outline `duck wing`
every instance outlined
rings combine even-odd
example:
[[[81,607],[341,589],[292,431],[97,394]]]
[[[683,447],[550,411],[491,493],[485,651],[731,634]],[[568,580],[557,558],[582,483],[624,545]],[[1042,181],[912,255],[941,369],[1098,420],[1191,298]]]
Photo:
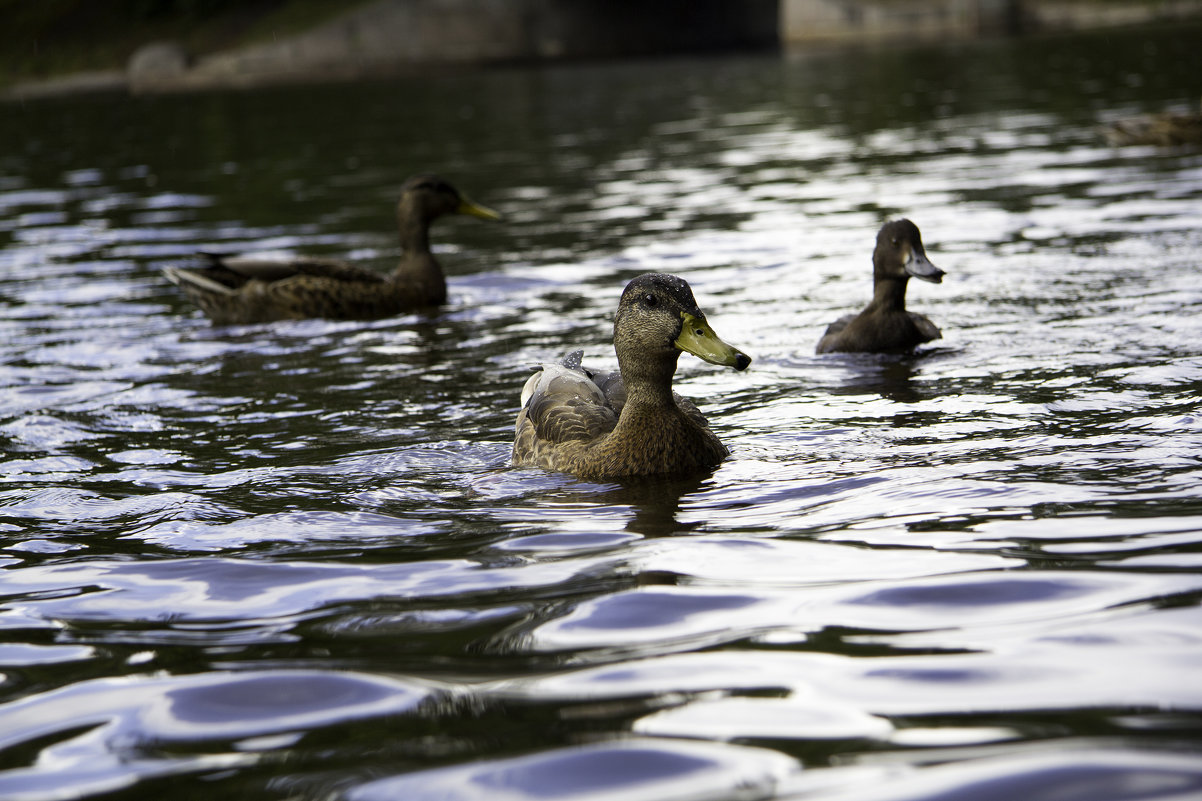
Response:
[[[281,260],[268,258],[203,254],[209,263],[199,268],[164,268],[165,277],[177,285],[216,324],[242,324],[314,317],[341,319],[373,319],[397,312],[405,307],[422,305],[425,300],[419,288],[387,286],[387,278],[371,270],[334,259],[304,257]]]
[[[601,393],[607,406],[613,410],[619,416],[626,402],[627,395],[626,390],[620,371],[598,371],[582,365],[580,369],[593,383]]]
[[[209,262],[203,272],[222,283],[237,286],[252,280],[274,282],[302,275],[348,282],[384,283],[387,277],[372,270],[337,259],[301,256],[284,259],[275,259],[251,256],[227,256],[210,253],[201,253]]]
[[[190,269],[173,267],[164,269],[166,277],[179,286],[217,295],[232,295],[254,279],[268,285],[305,276],[347,283],[381,284],[386,282],[386,277],[374,271],[339,260],[310,257],[297,257],[284,260],[258,257],[230,256],[201,252],[208,262],[204,267]]]
[[[518,436],[521,440],[524,426],[534,438],[544,443],[557,443],[573,441],[592,441],[608,434],[616,425],[619,413],[608,403],[604,393],[587,373],[579,368],[578,354],[572,354],[562,364],[546,364],[527,381],[522,393],[523,408],[518,423]]]
[[[839,349],[839,337],[859,315],[855,313],[850,313],[839,318],[828,326],[818,343],[816,347],[816,353],[821,354]]]
[[[941,338],[941,330],[928,318],[921,314],[910,312],[909,316],[922,338],[919,342],[925,342]]]
[[[835,336],[842,332],[858,315],[857,313],[849,313],[839,318],[835,321],[829,324],[822,337]]]

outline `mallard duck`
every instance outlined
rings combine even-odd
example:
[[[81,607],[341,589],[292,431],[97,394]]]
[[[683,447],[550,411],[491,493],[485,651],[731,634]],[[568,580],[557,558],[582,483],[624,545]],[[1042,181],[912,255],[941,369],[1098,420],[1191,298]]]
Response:
[[[1103,134],[1111,146],[1144,145],[1153,145],[1165,147],[1193,144],[1202,144],[1202,113],[1189,113],[1183,114],[1163,113],[1154,115],[1117,121],[1103,128]]]
[[[683,474],[716,466],[730,453],[713,433],[696,405],[672,392],[672,380],[680,353],[685,350],[708,362],[744,371],[752,360],[717,337],[697,305],[688,283],[675,276],[646,273],[632,280],[623,291],[614,323],[614,343],[620,371],[603,374],[581,366],[581,352],[572,353],[562,364],[546,364],[525,383],[515,429],[514,466],[537,466],[595,479],[657,474]]]
[[[918,227],[906,218],[886,223],[879,231],[873,256],[874,296],[869,305],[858,314],[849,314],[830,324],[817,346],[817,353],[842,352],[898,352],[908,350],[922,343],[942,337],[940,331],[926,316],[905,311],[905,292],[910,276],[940,284],[944,272],[932,264],[926,256]]]
[[[299,257],[286,260],[205,254],[209,265],[200,269],[167,268],[164,272],[216,324],[241,324],[317,317],[339,319],[375,319],[446,302],[446,280],[429,247],[429,226],[435,219],[448,214],[465,214],[488,220],[500,220],[498,213],[470,201],[444,180],[434,175],[424,174],[411,177],[403,184],[396,211],[403,256],[395,270],[389,276],[336,259]]]

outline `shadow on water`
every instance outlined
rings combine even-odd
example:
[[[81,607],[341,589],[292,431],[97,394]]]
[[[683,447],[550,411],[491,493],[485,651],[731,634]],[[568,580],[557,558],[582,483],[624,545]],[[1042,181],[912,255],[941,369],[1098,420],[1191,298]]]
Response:
[[[620,504],[629,506],[633,515],[625,526],[627,531],[647,537],[662,537],[677,534],[686,534],[697,530],[704,525],[704,521],[682,522],[678,519],[684,497],[702,488],[708,480],[708,475],[677,478],[657,477],[626,480],[618,487],[601,493],[598,500],[604,503]]]
[[[832,395],[877,395],[888,400],[904,403],[916,402],[934,397],[930,385],[914,381],[915,376],[920,374],[924,360],[933,356],[925,352],[916,354],[887,355],[867,354],[840,354],[833,357],[829,355],[823,359],[837,362],[838,366],[846,371],[837,383],[832,383],[827,389]]]
[[[683,521],[679,519],[685,500],[702,489],[712,480],[712,472],[680,477],[651,476],[601,483],[579,480],[565,474],[544,471],[538,468],[513,468],[506,466],[487,476],[472,481],[473,490],[484,493],[495,503],[498,499],[518,497],[530,504],[529,515],[536,515],[557,507],[570,511],[580,522],[572,533],[528,536],[502,544],[506,548],[545,548],[606,546],[615,541],[640,537],[655,538],[694,532],[706,525],[703,521]]]

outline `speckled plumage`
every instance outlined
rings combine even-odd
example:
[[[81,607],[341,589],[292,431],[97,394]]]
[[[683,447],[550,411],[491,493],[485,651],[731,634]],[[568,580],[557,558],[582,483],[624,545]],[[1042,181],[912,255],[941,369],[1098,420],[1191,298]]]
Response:
[[[884,224],[878,233],[873,255],[874,273],[874,297],[861,313],[845,315],[829,325],[816,348],[816,353],[843,352],[904,352],[925,342],[940,338],[942,333],[926,316],[905,310],[905,292],[910,276],[940,284],[944,272],[930,263],[926,256],[919,230],[910,220],[902,219]]]
[[[601,373],[581,366],[579,351],[560,364],[547,364],[527,381],[515,429],[513,461],[516,466],[538,466],[587,478],[601,479],[645,475],[691,473],[716,466],[729,454],[694,404],[671,391],[671,382],[684,341],[692,349],[686,326],[713,347],[702,358],[743,370],[751,360],[713,335],[686,282],[671,275],[647,274],[633,280],[623,293],[614,325],[614,339],[619,365],[619,373]]]
[[[434,175],[416,175],[404,183],[396,211],[403,255],[393,273],[386,275],[336,259],[301,257],[284,260],[202,254],[210,263],[201,269],[166,268],[165,273],[216,324],[239,324],[319,317],[337,319],[376,319],[445,302],[447,290],[442,270],[429,248],[429,225],[440,216],[457,213],[498,220],[496,213],[467,201],[451,185]]]

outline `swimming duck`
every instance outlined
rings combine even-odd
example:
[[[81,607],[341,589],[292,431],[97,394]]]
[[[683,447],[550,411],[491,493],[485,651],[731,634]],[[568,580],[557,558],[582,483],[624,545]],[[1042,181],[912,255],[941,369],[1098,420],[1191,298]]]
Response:
[[[546,364],[525,383],[515,429],[514,466],[538,466],[591,479],[696,472],[719,464],[730,452],[708,428],[708,422],[693,403],[672,392],[672,380],[680,353],[685,350],[710,363],[745,370],[752,360],[717,337],[697,305],[688,283],[675,276],[648,273],[633,279],[623,291],[614,323],[614,343],[620,371],[604,374],[582,367],[580,350],[558,364]]]
[[[429,226],[435,219],[448,214],[465,214],[488,220],[500,220],[498,213],[470,201],[448,183],[435,175],[424,174],[411,177],[403,185],[396,211],[403,256],[393,273],[386,275],[336,259],[299,257],[286,260],[204,254],[210,263],[202,269],[166,268],[166,277],[181,288],[215,324],[239,324],[318,317],[338,319],[375,319],[445,302],[447,293],[445,278],[429,247]]]
[[[817,346],[816,353],[843,352],[898,352],[908,350],[922,343],[941,337],[941,332],[926,316],[905,311],[905,291],[910,276],[940,284],[944,273],[927,259],[918,227],[906,218],[886,223],[879,231],[873,256],[874,274],[874,296],[869,305],[858,314],[849,314],[830,324]]]
[[[1118,121],[1103,128],[1103,134],[1111,146],[1144,145],[1153,145],[1166,147],[1193,144],[1202,144],[1202,113],[1189,113],[1185,114],[1163,113],[1155,115]]]

